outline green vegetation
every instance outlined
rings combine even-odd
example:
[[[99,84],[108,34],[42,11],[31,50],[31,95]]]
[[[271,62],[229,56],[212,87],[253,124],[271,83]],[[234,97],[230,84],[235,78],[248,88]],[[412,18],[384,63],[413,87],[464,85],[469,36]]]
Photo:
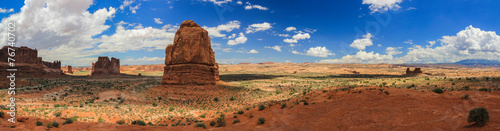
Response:
[[[61,112],[56,112],[55,111],[54,116],[59,117],[61,116]]]
[[[266,108],[265,105],[261,104],[260,106],[259,104],[259,111],[264,110]]]
[[[217,126],[215,127],[221,127],[226,126],[225,115],[226,114],[221,113],[219,117],[217,119]]]
[[[434,92],[438,94],[441,94],[445,92],[440,88],[436,88],[432,90]]]
[[[58,127],[59,125],[60,124],[56,121],[52,122],[52,124],[54,127]]]
[[[472,109],[469,113],[469,115],[467,120],[469,123],[474,122],[480,126],[484,126],[489,120],[489,114],[486,108],[480,107],[481,108],[476,108]]]
[[[40,121],[37,121],[36,124],[36,126],[42,126],[44,124]]]
[[[265,124],[265,118],[259,118],[257,124],[261,125],[259,124]]]
[[[132,124],[133,125],[137,124],[138,125],[142,126],[146,126],[146,123],[144,121],[140,120],[135,120],[137,121],[133,121]]]
[[[197,123],[196,122],[195,127],[204,127],[202,128],[206,129],[206,124],[204,123]]]

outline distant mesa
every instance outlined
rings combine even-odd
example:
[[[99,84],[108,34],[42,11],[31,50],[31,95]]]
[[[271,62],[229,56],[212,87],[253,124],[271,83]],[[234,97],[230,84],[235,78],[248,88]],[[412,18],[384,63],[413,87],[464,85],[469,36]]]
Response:
[[[64,72],[64,73],[73,74],[73,70],[71,65],[67,65],[61,68]]]
[[[42,57],[38,57],[38,52],[36,49],[32,49],[25,46],[19,47],[9,47],[15,50],[15,55],[13,59],[15,60],[15,66],[14,68],[18,69],[18,76],[58,76],[63,75],[63,71],[61,69],[61,61],[57,61],[51,62],[42,61]],[[7,62],[9,57],[8,50],[9,46],[4,46],[0,51],[0,67],[3,69],[11,68]],[[5,70],[1,70],[0,73],[2,74],[6,74]]]
[[[415,70],[413,71],[410,70],[410,68],[407,68],[406,73],[406,75],[414,75],[421,74],[422,73],[421,68],[415,68]]]
[[[167,46],[166,51],[164,72],[161,84],[164,85],[214,85],[219,79],[219,74],[218,65],[215,61],[215,57],[214,52],[211,47],[210,38],[207,31],[199,26],[198,24],[191,20],[185,20],[180,26],[175,35],[173,44]]]
[[[112,57],[111,60],[106,56],[100,56],[97,61],[98,62],[92,63],[91,76],[110,75],[120,75],[120,63],[119,59]]]
[[[241,64],[251,64],[251,62],[240,62],[242,63],[238,63]]]
[[[276,62],[267,61],[269,62],[265,62],[257,63],[258,64],[274,64]]]

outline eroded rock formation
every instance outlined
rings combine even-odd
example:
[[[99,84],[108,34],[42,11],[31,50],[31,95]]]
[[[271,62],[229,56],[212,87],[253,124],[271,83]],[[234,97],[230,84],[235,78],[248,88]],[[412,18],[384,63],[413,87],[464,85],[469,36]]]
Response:
[[[43,61],[43,63],[47,68],[56,69],[61,69],[61,62],[59,61],[49,62]]]
[[[200,85],[215,84],[219,77],[218,65],[215,61],[214,52],[211,47],[210,38],[207,31],[191,20],[186,20],[181,24],[174,37],[174,43],[166,47],[166,52],[164,72],[162,81],[162,85]]]
[[[9,51],[9,47],[10,46],[4,46],[0,51],[0,68],[5,69],[10,67],[7,59],[11,57],[9,53],[15,52],[15,56],[13,57],[14,61],[14,68],[18,69],[18,72],[16,76],[38,76],[51,75],[49,76],[56,75],[63,75],[60,64],[60,61],[55,61],[54,63],[42,61],[42,57],[38,57],[38,52],[36,49],[32,49],[25,46],[17,47],[10,47],[13,50]],[[7,74],[6,70],[0,70],[0,74]]]
[[[407,68],[406,73],[408,75],[412,75],[419,74],[423,73],[420,68],[415,68],[415,70],[413,71],[410,70],[410,68]]]
[[[100,56],[98,59],[98,61],[94,63],[92,63],[91,76],[102,75],[120,75],[120,64],[119,59],[112,57],[111,60],[106,56]]]

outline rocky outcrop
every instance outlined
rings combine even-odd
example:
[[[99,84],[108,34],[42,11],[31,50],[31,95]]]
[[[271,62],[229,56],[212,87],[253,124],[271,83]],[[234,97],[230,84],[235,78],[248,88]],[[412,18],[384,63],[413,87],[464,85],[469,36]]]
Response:
[[[60,65],[60,60],[53,63],[49,62],[43,62],[42,57],[38,57],[38,52],[36,49],[32,49],[25,46],[17,47],[10,47],[11,49],[9,52],[9,46],[4,46],[0,51],[0,68],[4,69],[11,68],[10,64],[8,62],[8,58],[11,58],[9,53],[15,52],[15,56],[12,58],[15,60],[14,64],[14,68],[18,70],[16,76],[58,76],[63,74]],[[0,74],[4,75],[9,73],[4,70],[0,70]]]
[[[210,38],[207,31],[191,20],[185,20],[180,26],[175,35],[173,44],[167,46],[166,49],[165,64],[162,85],[200,85],[215,84],[218,79],[218,66],[215,60],[214,52],[211,47]]]
[[[111,60],[106,56],[100,56],[97,61],[98,62],[92,63],[91,76],[106,75],[120,75],[120,64],[119,59],[112,57]]]
[[[60,68],[64,71],[64,73],[74,74],[73,73],[73,69],[71,65],[67,65],[63,67]]]
[[[43,63],[47,68],[56,69],[61,69],[61,62],[59,61],[49,62],[43,61]]]
[[[15,63],[21,63],[38,64],[42,64],[42,58],[40,57],[38,57],[38,52],[36,49],[32,49],[25,46],[20,46],[22,47],[12,47],[10,48],[15,50],[15,54],[14,59],[15,59]],[[0,51],[0,61],[3,62],[7,62],[7,61],[9,57],[9,52],[8,50],[9,46],[4,46]]]
[[[420,68],[415,68],[415,70],[413,71],[410,70],[410,68],[407,68],[406,73],[408,75],[414,75],[423,73]]]

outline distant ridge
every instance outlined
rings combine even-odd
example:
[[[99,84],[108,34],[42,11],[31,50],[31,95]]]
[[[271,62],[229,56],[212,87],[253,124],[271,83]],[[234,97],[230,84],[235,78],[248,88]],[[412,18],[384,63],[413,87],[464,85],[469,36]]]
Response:
[[[464,59],[466,60],[462,60],[454,63],[454,64],[458,64],[470,66],[487,66],[500,67],[500,63],[499,61],[483,59]]]

